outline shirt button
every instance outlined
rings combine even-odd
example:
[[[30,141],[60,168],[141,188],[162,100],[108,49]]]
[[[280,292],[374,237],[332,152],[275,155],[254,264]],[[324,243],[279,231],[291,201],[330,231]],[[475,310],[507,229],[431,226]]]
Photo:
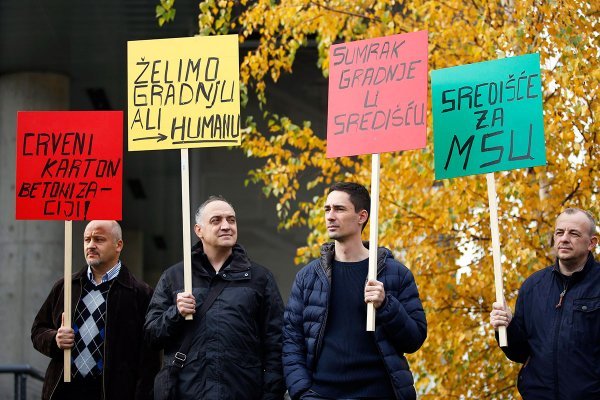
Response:
[[[582,306],[581,310],[582,308],[582,311],[586,311],[587,310],[587,306],[583,305],[585,306]]]
[[[246,277],[250,274],[247,273],[245,273],[244,276]]]

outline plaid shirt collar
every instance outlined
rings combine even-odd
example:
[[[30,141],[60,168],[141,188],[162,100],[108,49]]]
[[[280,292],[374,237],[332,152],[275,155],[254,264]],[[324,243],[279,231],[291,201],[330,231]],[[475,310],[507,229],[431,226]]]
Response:
[[[96,286],[97,286],[102,283],[107,282],[117,277],[120,271],[121,267],[121,261],[119,260],[116,265],[112,268],[105,274],[103,275],[100,283],[96,283],[91,267],[88,264],[87,275],[89,280]]]

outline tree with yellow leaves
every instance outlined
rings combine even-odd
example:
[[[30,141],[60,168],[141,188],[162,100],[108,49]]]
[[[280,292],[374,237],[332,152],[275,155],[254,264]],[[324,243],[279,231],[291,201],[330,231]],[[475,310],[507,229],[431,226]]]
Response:
[[[429,70],[536,52],[541,56],[547,166],[496,173],[506,300],[513,308],[519,286],[529,274],[554,262],[549,244],[556,215],[566,206],[578,206],[599,216],[598,196],[600,173],[599,102],[599,2],[572,0],[546,1],[536,0],[447,0],[443,1],[347,0],[264,0],[251,1],[206,0],[200,2],[199,31],[202,35],[238,33],[242,42],[251,37],[260,39],[257,47],[243,58],[240,77],[246,90],[256,94],[264,110],[268,110],[267,83],[293,71],[296,52],[312,38],[317,42],[318,65],[327,77],[331,44],[427,29],[429,33]],[[488,317],[494,295],[488,204],[485,177],[477,176],[434,181],[431,121],[429,117],[428,146],[423,150],[381,154],[379,244],[395,250],[396,256],[413,271],[428,315],[429,337],[421,350],[409,358],[421,399],[484,398],[501,399],[518,398],[515,383],[519,366],[508,361],[497,347]],[[269,130],[264,132],[249,120],[243,146],[247,156],[264,160],[263,166],[250,172],[249,181],[261,184],[266,195],[275,196],[282,229],[305,225],[311,229],[306,246],[297,250],[298,264],[316,256],[319,244],[327,241],[322,212],[325,186],[334,181],[348,180],[370,185],[370,156],[326,159],[324,132],[313,132],[309,121],[299,122],[266,112]],[[160,22],[174,15],[173,0],[162,0],[156,11]],[[309,194],[310,202],[297,201],[298,193]]]

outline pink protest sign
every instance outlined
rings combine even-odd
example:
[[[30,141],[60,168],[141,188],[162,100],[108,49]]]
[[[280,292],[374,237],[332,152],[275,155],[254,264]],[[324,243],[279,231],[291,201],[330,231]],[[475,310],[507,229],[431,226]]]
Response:
[[[332,45],[330,51],[328,117],[327,130],[327,157],[335,157],[378,153],[421,148],[426,146],[427,75],[428,69],[428,43],[427,30],[411,33]]]
[[[37,111],[35,112],[19,112],[17,117],[16,192],[16,219],[64,220],[122,219],[122,183],[123,115],[122,111]]]

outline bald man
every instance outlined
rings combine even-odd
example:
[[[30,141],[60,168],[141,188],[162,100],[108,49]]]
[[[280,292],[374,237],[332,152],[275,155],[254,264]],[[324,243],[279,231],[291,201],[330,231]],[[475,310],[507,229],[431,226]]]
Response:
[[[64,294],[64,279],[57,281],[35,318],[31,332],[31,336],[34,347],[43,354],[51,358],[45,377],[42,399],[99,399],[109,400],[118,399],[152,399],[152,383],[159,366],[159,354],[151,351],[143,341],[143,331],[144,315],[152,295],[152,289],[145,283],[136,279],[120,260],[120,254],[123,247],[122,230],[116,221],[93,220],[89,223],[84,232],[84,254],[87,265],[71,277],[72,281],[73,327],[69,328],[63,326]],[[71,383],[63,383],[63,349],[71,349]]]
[[[557,217],[553,237],[553,248],[556,259],[554,264],[535,272],[523,282],[518,294],[514,316],[511,310],[505,303],[495,302],[490,315],[490,323],[497,330],[501,325],[507,328],[508,346],[501,349],[510,360],[523,364],[518,376],[517,387],[524,400],[560,400],[600,399],[600,263],[593,257],[598,241],[595,219],[590,212],[576,208],[567,208]]]

